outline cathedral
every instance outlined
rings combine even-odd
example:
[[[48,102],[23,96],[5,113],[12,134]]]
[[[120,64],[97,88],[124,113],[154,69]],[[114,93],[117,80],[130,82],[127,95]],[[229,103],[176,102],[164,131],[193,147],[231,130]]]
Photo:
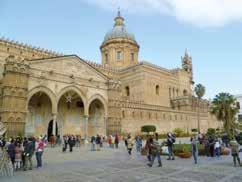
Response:
[[[136,40],[134,35],[127,31],[123,17],[118,13],[114,20],[114,26],[105,36],[100,48],[102,60],[101,64],[84,60],[76,55],[65,55],[2,38],[0,40],[0,126],[5,127],[8,136],[51,135],[58,135],[73,134],[88,137],[98,134],[102,135],[131,133],[133,135],[140,133],[142,125],[155,125],[158,133],[164,133],[179,128],[189,133],[192,128],[198,128],[198,116],[200,120],[201,131],[218,126],[218,121],[209,112],[209,102],[205,100],[199,101],[193,94],[193,71],[192,58],[186,51],[181,60],[181,68],[168,69],[143,61],[139,61],[139,52],[140,46]]]

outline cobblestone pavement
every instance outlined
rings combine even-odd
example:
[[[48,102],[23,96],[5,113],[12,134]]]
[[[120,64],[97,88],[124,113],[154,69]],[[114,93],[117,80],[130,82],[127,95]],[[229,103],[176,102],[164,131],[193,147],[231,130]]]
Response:
[[[0,182],[121,182],[125,181],[130,182],[155,182],[159,181],[164,182],[242,182],[242,168],[238,167],[233,167],[231,156],[224,157],[221,159],[211,159],[204,157],[200,157],[198,165],[193,164],[192,159],[180,159],[178,158],[174,161],[167,161],[165,156],[162,157],[163,167],[161,168],[157,167],[157,160],[152,168],[147,166],[147,161],[145,156],[141,156],[135,152],[130,157],[124,147],[117,149],[113,149],[105,148],[100,151],[91,152],[86,148],[82,147],[81,149],[74,148],[73,154],[68,152],[64,153],[61,152],[61,148],[57,147],[58,148],[47,148],[44,153],[44,163],[43,168],[39,169],[34,168],[32,171],[20,171],[16,172],[13,178],[0,178]]]

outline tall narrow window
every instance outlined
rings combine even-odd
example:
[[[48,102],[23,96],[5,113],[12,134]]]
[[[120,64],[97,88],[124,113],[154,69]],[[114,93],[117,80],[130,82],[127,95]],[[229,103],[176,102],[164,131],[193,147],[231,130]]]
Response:
[[[105,63],[108,63],[108,53],[106,53],[105,56]]]
[[[134,53],[131,53],[131,61],[134,61]]]
[[[169,98],[171,98],[171,88],[169,88]]]
[[[129,86],[126,86],[125,89],[126,96],[129,96],[130,94]]]
[[[122,54],[121,50],[120,52],[119,50],[117,53],[117,60],[119,61],[123,59],[122,56],[123,58]]]
[[[156,91],[156,95],[159,95],[159,85],[156,85],[156,89],[155,87]]]

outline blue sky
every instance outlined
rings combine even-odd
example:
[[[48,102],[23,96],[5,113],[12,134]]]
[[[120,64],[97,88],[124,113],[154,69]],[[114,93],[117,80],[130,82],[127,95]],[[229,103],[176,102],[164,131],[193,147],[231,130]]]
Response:
[[[242,78],[241,74],[242,64],[242,26],[241,22],[242,18],[242,1],[224,0],[225,4],[220,4],[218,0],[197,0],[197,4],[191,3],[191,0],[184,0],[182,5],[176,0],[125,0],[121,1],[107,0],[43,0],[39,1],[27,0],[0,0],[0,35],[15,40],[37,46],[50,49],[67,54],[77,54],[82,58],[91,60],[101,63],[101,58],[99,48],[107,31],[111,29],[113,25],[113,19],[117,13],[118,6],[120,6],[128,30],[135,34],[136,39],[140,45],[140,60],[145,60],[166,68],[175,68],[181,66],[181,58],[184,54],[186,47],[193,58],[194,74],[195,82],[204,84],[206,88],[206,98],[213,98],[215,94],[224,91],[234,94],[242,94]]]

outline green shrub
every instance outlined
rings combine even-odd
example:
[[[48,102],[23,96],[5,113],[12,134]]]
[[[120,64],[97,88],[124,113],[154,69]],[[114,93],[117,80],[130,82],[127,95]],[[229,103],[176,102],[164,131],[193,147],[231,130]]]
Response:
[[[175,128],[173,131],[173,133],[177,136],[175,137],[179,137],[184,136],[182,135],[186,133],[181,129],[181,128]]]
[[[198,132],[198,129],[197,128],[193,128],[192,130],[191,128],[191,132]]]
[[[208,128],[207,131],[206,135],[207,134],[209,136],[215,135],[216,134],[216,130],[213,128]]]
[[[145,132],[149,134],[151,132],[155,132],[156,131],[156,127],[153,125],[145,125],[141,127],[141,132]]]

